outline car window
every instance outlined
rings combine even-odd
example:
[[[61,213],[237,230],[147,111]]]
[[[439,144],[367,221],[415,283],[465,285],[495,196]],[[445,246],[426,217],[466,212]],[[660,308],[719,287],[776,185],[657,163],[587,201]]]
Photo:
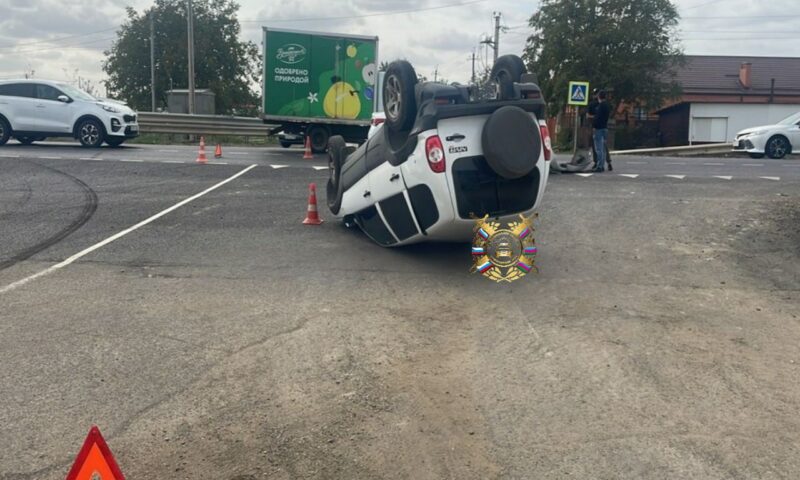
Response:
[[[94,97],[83,91],[68,84],[58,83],[59,87],[69,96],[74,99],[77,99],[87,101],[97,101]]]
[[[10,84],[0,85],[0,95],[19,97],[35,98],[34,84],[15,83],[17,84]]]
[[[36,84],[36,94],[37,98],[44,100],[58,101],[58,97],[64,93],[51,86],[42,84]]]

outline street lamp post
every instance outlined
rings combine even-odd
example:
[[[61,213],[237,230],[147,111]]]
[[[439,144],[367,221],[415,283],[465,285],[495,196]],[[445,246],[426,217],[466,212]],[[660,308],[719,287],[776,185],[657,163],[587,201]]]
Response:
[[[195,80],[194,57],[194,39],[193,16],[192,0],[187,0],[187,20],[188,24],[187,28],[188,34],[188,85],[189,89],[188,102],[188,114],[195,114]]]

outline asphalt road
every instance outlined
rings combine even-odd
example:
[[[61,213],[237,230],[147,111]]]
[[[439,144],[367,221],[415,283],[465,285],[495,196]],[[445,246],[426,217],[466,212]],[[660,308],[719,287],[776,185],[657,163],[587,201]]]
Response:
[[[91,151],[58,144],[28,147],[0,147],[0,471],[0,479],[63,479],[91,424],[99,424],[127,478],[247,479],[264,478],[665,478],[796,478],[800,472],[800,167],[799,160],[616,158],[614,174],[551,177],[536,233],[541,273],[503,287],[470,273],[469,245],[433,244],[385,250],[329,218],[319,227],[302,226],[309,182],[325,185],[324,158],[302,161],[300,150],[226,148],[220,165],[194,165],[195,149],[187,147],[131,147]]]

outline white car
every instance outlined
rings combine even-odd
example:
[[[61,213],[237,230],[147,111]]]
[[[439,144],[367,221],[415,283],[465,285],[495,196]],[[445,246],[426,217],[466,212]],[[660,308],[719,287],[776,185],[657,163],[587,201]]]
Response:
[[[430,82],[419,84],[412,66],[406,61],[394,61],[387,70],[383,94],[386,122],[376,129],[366,143],[357,148],[347,146],[342,137],[332,137],[329,144],[330,179],[327,184],[327,204],[332,213],[347,225],[356,224],[373,240],[383,246],[399,246],[428,240],[467,241],[472,238],[476,219],[487,215],[505,222],[519,220],[519,215],[531,216],[542,198],[548,176],[551,151],[549,135],[544,119],[544,102],[538,85],[523,82],[524,65],[519,57],[509,55],[499,58],[492,75],[498,86],[498,97],[487,100],[476,100],[468,87],[447,85]]]
[[[49,80],[18,80],[0,81],[0,147],[12,137],[25,145],[51,137],[72,137],[78,139],[85,147],[99,147],[104,142],[111,146],[120,146],[125,140],[138,136],[139,132],[136,112],[120,102],[109,100],[98,100],[87,93],[68,84]]]
[[[799,112],[782,120],[774,125],[755,127],[743,130],[737,133],[733,146],[734,151],[745,151],[753,158],[763,158],[765,155],[773,159],[780,159],[793,152],[795,146],[800,147],[800,112]]]

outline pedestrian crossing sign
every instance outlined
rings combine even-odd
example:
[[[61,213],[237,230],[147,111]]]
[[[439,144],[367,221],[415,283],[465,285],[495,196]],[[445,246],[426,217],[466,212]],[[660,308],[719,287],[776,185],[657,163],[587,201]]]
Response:
[[[589,99],[589,82],[584,82],[573,81],[569,83],[568,105],[573,105],[584,106],[588,105]]]

